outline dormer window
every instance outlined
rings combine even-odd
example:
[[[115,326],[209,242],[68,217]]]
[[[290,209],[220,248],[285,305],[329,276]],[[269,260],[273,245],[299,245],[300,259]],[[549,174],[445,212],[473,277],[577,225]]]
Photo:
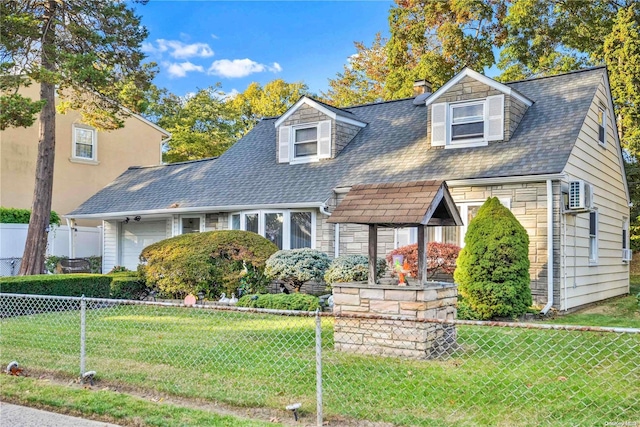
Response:
[[[294,134],[294,159],[307,158],[317,156],[318,152],[318,125],[313,126],[297,127],[293,128]]]
[[[432,146],[442,146],[449,148],[485,146],[490,141],[499,141],[504,139],[504,95],[496,95],[482,99],[470,101],[432,104],[431,111],[432,128],[431,132]]]
[[[451,139],[452,143],[472,139],[482,139],[484,136],[484,101],[477,102],[456,104],[450,105],[451,123]]]

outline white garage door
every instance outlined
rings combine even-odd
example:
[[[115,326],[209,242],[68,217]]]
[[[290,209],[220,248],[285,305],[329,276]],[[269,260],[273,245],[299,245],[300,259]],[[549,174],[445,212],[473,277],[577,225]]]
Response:
[[[156,221],[133,223],[122,224],[121,231],[121,255],[120,264],[131,270],[136,270],[139,263],[139,255],[144,248],[154,243],[167,238],[166,231],[166,220]]]

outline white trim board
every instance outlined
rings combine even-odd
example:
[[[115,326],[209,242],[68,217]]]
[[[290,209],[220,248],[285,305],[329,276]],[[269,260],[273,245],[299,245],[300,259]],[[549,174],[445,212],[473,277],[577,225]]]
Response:
[[[278,127],[298,109],[302,104],[306,104],[315,109],[321,112],[332,119],[338,121],[364,128],[367,124],[367,123],[354,119],[342,116],[327,108],[326,107],[310,98],[304,96],[298,101],[281,116],[276,120],[275,125],[276,129]]]
[[[510,87],[503,84],[481,74],[469,68],[465,67],[464,69],[436,91],[426,100],[425,105],[429,106],[443,94],[465,77],[470,77],[499,91],[505,94],[512,96],[530,107],[534,102]]]

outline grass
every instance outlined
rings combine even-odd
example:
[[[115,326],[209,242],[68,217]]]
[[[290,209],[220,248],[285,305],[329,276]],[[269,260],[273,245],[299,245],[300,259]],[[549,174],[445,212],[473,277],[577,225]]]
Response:
[[[590,307],[571,314],[560,316],[550,320],[551,323],[562,324],[570,324],[590,326],[622,327],[633,328],[640,328],[640,312],[639,301],[637,297],[640,293],[640,275],[630,275],[630,294],[627,296],[613,299],[594,307]]]
[[[101,421],[115,423],[125,426],[150,426],[159,427],[188,426],[235,427],[263,427],[277,425],[273,423],[253,421],[225,415],[219,415],[203,410],[187,408],[170,404],[156,403],[126,394],[105,390],[94,391],[80,388],[73,388],[52,384],[46,381],[22,377],[13,377],[2,375],[0,379],[0,395],[4,401]]]
[[[640,412],[640,367],[637,354],[640,343],[640,335],[461,326],[457,328],[458,351],[441,360],[417,361],[335,352],[333,344],[333,318],[322,320],[324,408],[325,417],[341,426],[345,418],[387,422],[399,425],[436,426],[474,425],[521,426],[548,425],[589,425],[638,420]],[[199,399],[247,408],[258,407],[281,409],[294,402],[302,402],[302,410],[308,414],[315,411],[315,339],[313,318],[145,306],[111,306],[87,310],[87,370],[97,370],[99,383],[158,392],[190,399]],[[51,372],[70,378],[77,377],[79,370],[79,316],[77,311],[60,311],[2,319],[0,345],[3,361],[17,360],[30,372]]]

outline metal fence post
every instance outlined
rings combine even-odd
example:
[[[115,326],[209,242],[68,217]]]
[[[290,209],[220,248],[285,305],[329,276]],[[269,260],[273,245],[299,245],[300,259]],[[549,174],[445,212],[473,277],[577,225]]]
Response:
[[[80,377],[82,378],[85,372],[85,351],[86,329],[86,304],[85,295],[83,294],[81,299],[80,310],[80,364]]]
[[[316,377],[317,399],[317,426],[322,427],[323,423],[323,404],[322,399],[323,399],[322,376],[322,357],[321,318],[319,310],[318,308],[316,311],[316,326],[315,330],[316,346]]]

